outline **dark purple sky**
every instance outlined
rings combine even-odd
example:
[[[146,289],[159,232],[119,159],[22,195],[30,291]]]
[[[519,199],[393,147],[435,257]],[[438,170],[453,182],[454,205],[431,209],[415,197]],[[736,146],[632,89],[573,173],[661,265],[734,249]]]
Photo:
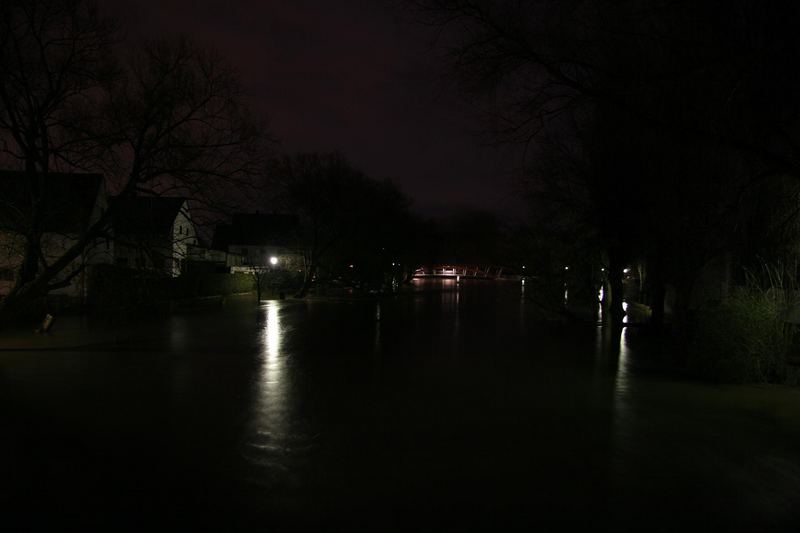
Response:
[[[120,20],[132,41],[143,36],[184,34],[216,49],[233,61],[254,98],[255,106],[268,117],[271,131],[280,140],[282,151],[339,151],[374,178],[390,178],[414,199],[417,209],[428,214],[445,213],[463,206],[483,208],[502,213],[519,213],[521,209],[514,197],[510,172],[519,161],[488,146],[478,137],[477,111],[463,101],[447,77],[444,65],[430,49],[431,29],[412,23],[397,1],[385,0],[235,0],[221,1],[161,0],[153,3],[136,0],[108,0],[105,4]]]

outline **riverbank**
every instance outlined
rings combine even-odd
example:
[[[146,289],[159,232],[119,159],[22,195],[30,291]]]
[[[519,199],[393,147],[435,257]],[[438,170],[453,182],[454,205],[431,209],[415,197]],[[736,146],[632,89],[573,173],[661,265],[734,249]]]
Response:
[[[73,351],[113,349],[128,346],[135,346],[156,341],[169,333],[163,330],[164,318],[177,314],[192,315],[224,312],[227,308],[236,313],[247,307],[255,307],[255,293],[245,292],[223,296],[215,296],[166,301],[155,309],[144,308],[122,309],[107,312],[101,315],[75,312],[55,316],[49,331],[41,333],[39,323],[29,322],[7,325],[0,332],[0,352],[29,351]]]

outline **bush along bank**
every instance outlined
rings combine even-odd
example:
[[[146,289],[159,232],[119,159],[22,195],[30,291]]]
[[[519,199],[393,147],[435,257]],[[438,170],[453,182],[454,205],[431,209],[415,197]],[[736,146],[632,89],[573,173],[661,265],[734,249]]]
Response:
[[[705,379],[723,382],[767,382],[771,383],[784,382],[787,376],[787,361],[792,343],[792,328],[785,321],[792,303],[791,292],[775,288],[763,289],[752,282],[745,286],[736,288],[728,298],[713,305],[708,305],[696,311],[689,333],[689,342],[687,348],[687,368],[692,374]]]
[[[256,293],[256,281],[253,275],[245,272],[229,273],[191,273],[176,277],[157,276],[133,270],[114,267],[109,265],[105,268],[93,270],[87,293],[86,306],[90,312],[102,312],[107,310],[122,309],[144,310],[153,308],[164,302],[246,293]],[[296,276],[282,271],[269,272],[262,280],[263,297],[275,297],[282,293],[289,293],[297,283]]]

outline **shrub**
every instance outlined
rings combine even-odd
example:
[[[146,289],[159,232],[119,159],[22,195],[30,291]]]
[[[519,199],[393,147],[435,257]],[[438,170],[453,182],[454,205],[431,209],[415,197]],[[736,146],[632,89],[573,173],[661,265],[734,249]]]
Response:
[[[726,382],[781,381],[785,375],[786,355],[790,341],[784,330],[783,318],[788,304],[786,293],[778,288],[763,289],[752,282],[745,287],[737,288],[730,297],[723,302],[699,310],[696,316],[688,362],[690,370],[705,378]]]

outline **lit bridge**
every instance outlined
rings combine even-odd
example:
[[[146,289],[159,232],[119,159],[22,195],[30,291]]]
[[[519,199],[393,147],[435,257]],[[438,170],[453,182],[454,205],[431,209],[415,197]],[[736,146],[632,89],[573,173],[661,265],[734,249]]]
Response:
[[[418,267],[414,274],[414,278],[453,278],[476,279],[492,280],[499,279],[520,279],[520,276],[512,269],[505,267],[494,265],[467,265],[438,264]]]

